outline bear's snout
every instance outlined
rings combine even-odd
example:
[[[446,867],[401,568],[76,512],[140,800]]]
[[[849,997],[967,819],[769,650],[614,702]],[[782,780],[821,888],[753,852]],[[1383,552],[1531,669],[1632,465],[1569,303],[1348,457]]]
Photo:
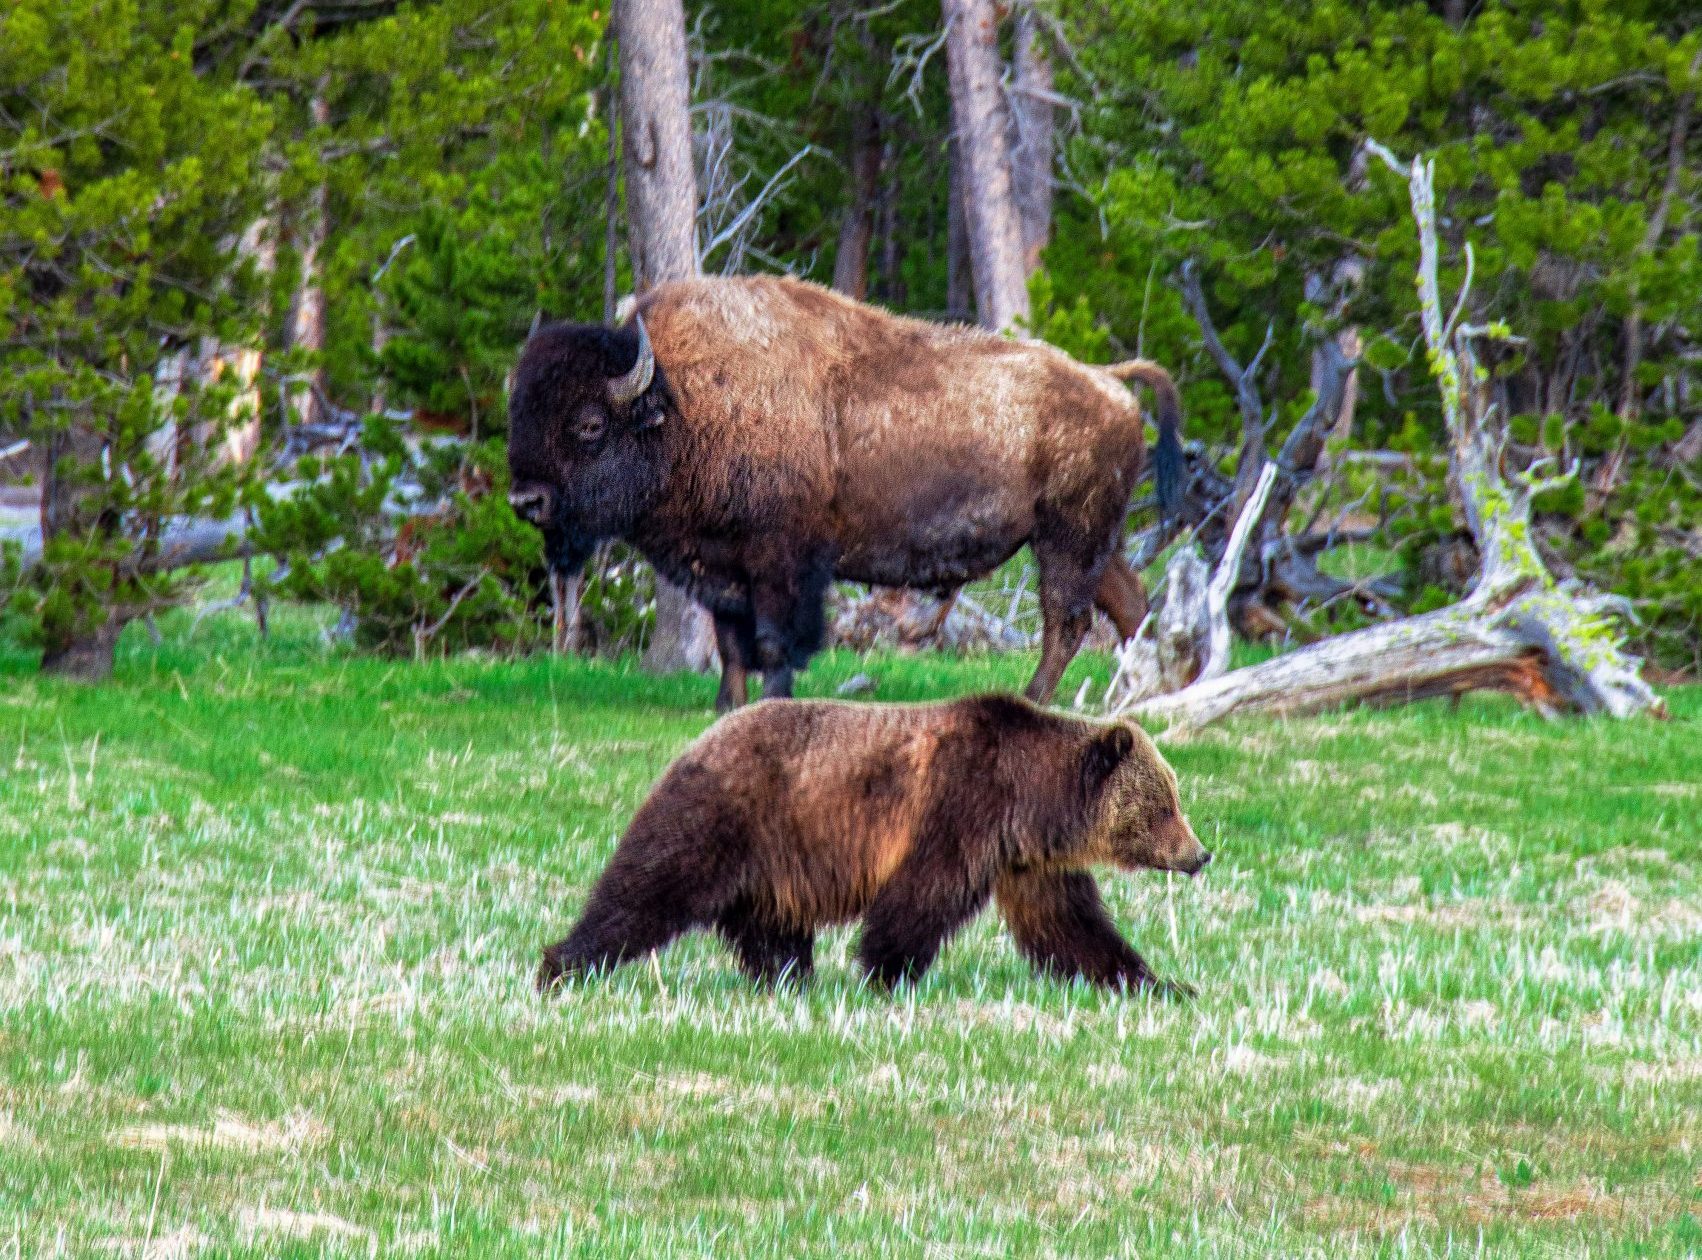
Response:
[[[1212,855],[1201,843],[1184,816],[1175,812],[1152,829],[1150,836],[1151,851],[1148,864],[1156,868],[1195,876],[1211,859]]]

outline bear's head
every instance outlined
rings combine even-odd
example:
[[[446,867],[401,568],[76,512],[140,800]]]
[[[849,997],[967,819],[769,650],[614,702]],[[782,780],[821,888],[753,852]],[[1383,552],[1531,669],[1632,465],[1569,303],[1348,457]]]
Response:
[[[1102,729],[1091,738],[1083,762],[1084,787],[1098,803],[1098,824],[1092,858],[1130,869],[1154,869],[1195,874],[1212,859],[1191,828],[1180,804],[1175,773],[1143,730],[1136,725],[1119,723]]]

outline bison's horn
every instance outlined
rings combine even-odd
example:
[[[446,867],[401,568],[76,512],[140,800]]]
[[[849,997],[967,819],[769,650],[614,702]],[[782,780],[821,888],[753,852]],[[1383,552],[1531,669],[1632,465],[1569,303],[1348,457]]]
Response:
[[[640,396],[650,385],[654,375],[655,359],[647,331],[641,316],[634,315],[638,336],[638,350],[636,363],[627,373],[609,380],[608,391],[612,403],[623,406],[630,403]]]

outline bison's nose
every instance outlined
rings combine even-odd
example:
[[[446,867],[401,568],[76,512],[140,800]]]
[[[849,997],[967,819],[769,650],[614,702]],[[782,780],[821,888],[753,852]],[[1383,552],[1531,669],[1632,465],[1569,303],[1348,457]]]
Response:
[[[515,487],[508,496],[511,507],[517,516],[537,526],[542,526],[550,520],[554,494],[547,486],[528,484]]]

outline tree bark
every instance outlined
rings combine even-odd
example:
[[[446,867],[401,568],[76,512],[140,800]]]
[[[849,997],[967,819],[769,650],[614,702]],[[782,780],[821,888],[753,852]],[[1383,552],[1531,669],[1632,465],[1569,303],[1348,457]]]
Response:
[[[296,424],[314,424],[322,420],[321,401],[325,387],[324,370],[316,361],[325,346],[325,301],[321,256],[328,236],[328,186],[322,182],[311,193],[301,218],[298,237],[300,277],[290,312],[288,346],[314,355],[316,363],[290,392],[290,409]],[[329,125],[328,81],[322,79],[309,105],[311,123],[316,129]]]
[[[1029,317],[1020,216],[1013,192],[1009,139],[1010,123],[1001,88],[1001,60],[998,48],[998,15],[994,0],[943,0],[952,119],[964,173],[966,219],[979,322],[987,329],[1010,330]]]
[[[629,245],[636,288],[642,293],[657,284],[698,275],[695,220],[697,192],[692,156],[686,37],[681,0],[619,0],[614,9],[614,24],[619,45],[622,142],[626,180]]]
[[[1014,193],[1018,206],[1025,273],[1031,274],[1039,267],[1041,254],[1050,238],[1053,199],[1052,176],[1055,136],[1054,75],[1042,25],[1031,0],[1024,0],[1016,10],[1013,77],[1011,169]]]
[[[373,363],[382,363],[382,354],[389,340],[389,334],[379,302],[375,298],[370,320],[369,345]],[[380,415],[389,407],[385,384],[385,374],[381,369],[373,373],[371,390],[368,402],[369,414]]]
[[[259,376],[263,353],[259,339],[247,344],[221,343],[211,337],[202,339],[196,370],[203,385],[223,384],[233,389],[223,425],[210,423],[197,426],[190,439],[198,446],[205,446],[216,439],[221,443],[220,460],[232,464],[245,464],[258,453],[261,439],[261,400]],[[238,242],[238,258],[253,261],[259,274],[269,279],[275,269],[276,243],[271,219],[261,218],[252,223]]]
[[[109,678],[114,668],[116,643],[126,623],[113,614],[90,633],[66,643],[51,646],[44,652],[41,667],[42,673],[86,682],[99,682]]]
[[[1342,444],[1350,441],[1357,405],[1359,376],[1358,361],[1363,349],[1362,335],[1357,327],[1347,327],[1337,333],[1334,340],[1341,358],[1353,363],[1342,386],[1340,403],[1326,438],[1327,442]],[[1311,387],[1315,397],[1326,390],[1331,358],[1323,346],[1314,350],[1311,365]]]
[[[641,293],[660,283],[698,275],[696,220],[697,191],[692,152],[685,23],[681,0],[616,0],[612,19],[619,46],[621,120],[631,260],[636,290]],[[654,673],[709,669],[715,660],[713,630],[709,615],[682,591],[657,575],[654,631],[642,665]]]
[[[607,135],[607,150],[605,176],[605,194],[603,319],[606,324],[615,323],[618,300],[618,274],[620,183],[620,106],[615,96],[614,81],[614,61],[612,51],[606,62],[611,84],[603,90]]]
[[[849,200],[842,217],[835,261],[833,289],[861,301],[867,296],[871,245],[873,240],[881,170],[882,139],[877,108],[873,102],[864,102],[854,120],[850,169]]]
[[[971,265],[965,191],[960,144],[953,138],[947,142],[948,179],[947,244],[947,285],[946,310],[949,318],[969,323],[974,317],[974,283]]]

